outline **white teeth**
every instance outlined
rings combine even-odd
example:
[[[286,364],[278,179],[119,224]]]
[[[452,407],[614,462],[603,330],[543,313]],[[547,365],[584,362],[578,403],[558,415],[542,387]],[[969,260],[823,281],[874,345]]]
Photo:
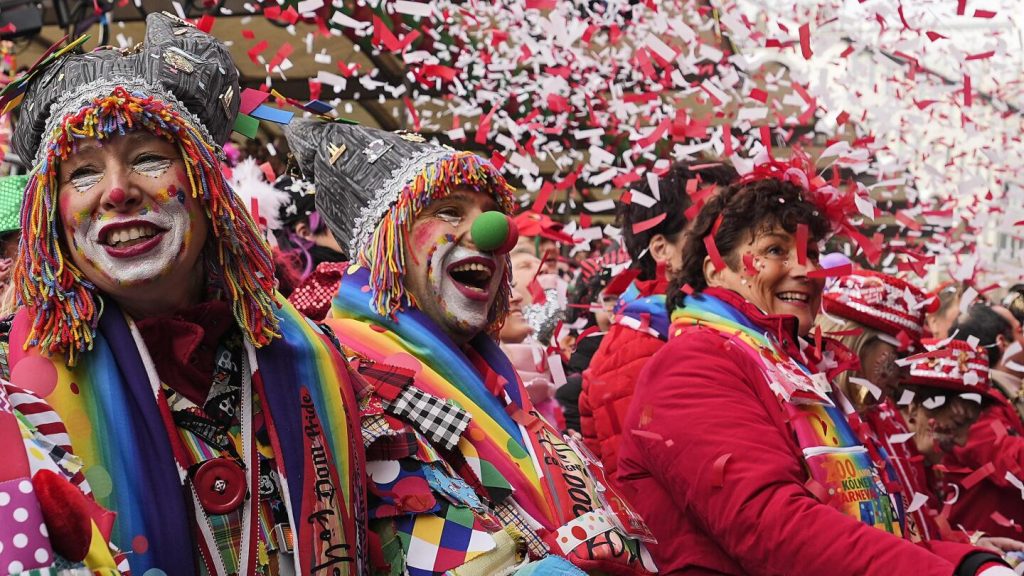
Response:
[[[490,270],[488,267],[480,263],[467,263],[458,266],[451,270],[454,272],[479,271],[489,272]]]
[[[119,229],[109,233],[106,242],[109,246],[142,238],[148,238],[157,234],[157,230],[153,227],[149,225],[141,225],[128,228]]]
[[[791,292],[777,293],[777,297],[785,301],[792,301],[807,302],[809,299],[807,295],[799,293]]]

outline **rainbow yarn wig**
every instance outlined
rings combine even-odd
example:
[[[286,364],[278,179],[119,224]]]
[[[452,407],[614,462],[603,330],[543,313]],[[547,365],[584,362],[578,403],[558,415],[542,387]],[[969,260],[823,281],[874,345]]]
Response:
[[[22,158],[35,158],[33,172],[26,189],[21,216],[23,234],[13,278],[20,298],[34,316],[28,343],[52,355],[64,354],[69,365],[74,365],[78,355],[90,349],[102,309],[95,285],[72,263],[63,235],[58,208],[58,167],[87,139],[105,140],[141,129],[174,143],[182,156],[193,197],[201,201],[212,231],[205,248],[207,282],[228,298],[239,326],[256,347],[268,344],[279,332],[275,314],[274,271],[268,244],[220,171],[221,144],[227,140],[237,111],[238,76],[226,48],[212,37],[166,13],[149,15],[146,40],[135,53],[106,48],[91,53],[66,55],[45,70],[31,70],[26,74],[28,86],[13,143]]]
[[[336,122],[296,121],[286,128],[286,136],[303,173],[316,187],[316,206],[339,242],[361,266],[369,270],[373,305],[379,315],[394,318],[400,309],[416,305],[413,295],[406,290],[404,279],[406,268],[404,252],[408,234],[418,214],[435,200],[446,197],[458,187],[467,187],[491,196],[503,212],[510,213],[514,205],[513,188],[491,163],[477,155],[431,144],[418,135],[409,133],[392,133],[367,127]],[[511,288],[509,266],[506,264],[505,278],[490,314],[489,332],[497,331],[507,314]]]

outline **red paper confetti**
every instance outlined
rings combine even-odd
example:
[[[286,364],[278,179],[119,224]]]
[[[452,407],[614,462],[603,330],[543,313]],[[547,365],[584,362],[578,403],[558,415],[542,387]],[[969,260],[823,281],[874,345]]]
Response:
[[[758,274],[759,270],[755,267],[753,254],[748,252],[743,254],[742,258],[745,270],[748,275],[754,276]]]
[[[531,208],[532,211],[539,214],[543,212],[554,190],[554,186],[549,182],[545,182],[538,194]]]
[[[340,60],[336,64],[338,69],[341,73],[343,77],[348,78],[357,72],[361,66],[359,63],[355,63],[354,65],[350,66],[346,63]]]
[[[807,224],[803,223],[799,223],[797,226],[796,233],[797,260],[799,265],[803,266],[807,264],[808,241],[809,230]]]
[[[709,235],[704,237],[704,243],[709,255],[716,270],[716,271],[720,271],[726,268],[726,264],[722,258],[719,252],[713,236]]]
[[[960,485],[966,490],[970,490],[971,489],[980,482],[995,472],[995,467],[994,463],[990,462],[977,469],[964,478]]]
[[[547,302],[547,297],[543,288],[535,276],[527,285],[527,289],[532,298],[533,304],[543,304]]]
[[[826,503],[830,501],[831,497],[827,488],[822,484],[813,478],[809,478],[804,484],[804,486],[819,502]]]
[[[810,32],[809,23],[803,23],[799,29],[799,37],[802,57],[806,60],[809,60],[813,54],[810,44]]]
[[[639,437],[657,441],[663,441],[664,439],[662,435],[652,432],[638,429],[634,429],[630,431],[632,435]]]
[[[1022,529],[1021,525],[1017,524],[1012,520],[1007,518],[999,512],[997,511],[991,514],[990,517],[997,524],[1006,528],[1013,528],[1017,533],[1021,533]]]
[[[899,343],[898,350],[902,350],[901,351],[910,349],[913,345],[913,340],[904,330],[900,330],[897,334],[896,337]]]
[[[766,125],[759,126],[760,138],[762,144],[766,149],[770,158],[772,155],[772,150],[771,127]]]
[[[726,465],[732,455],[731,453],[726,453],[716,459],[713,464],[712,469],[712,482],[711,484],[713,488],[720,488],[724,486],[724,478]]]
[[[904,11],[902,3],[898,5],[897,11],[904,30],[914,30],[914,28],[910,26],[904,14]]]
[[[628,268],[612,278],[605,288],[605,294],[618,295],[623,293],[629,286],[640,274],[640,270],[636,268]]]
[[[262,40],[246,52],[251,61],[258,64],[259,63],[258,56],[269,47],[269,43],[267,40]]]
[[[413,126],[415,131],[418,132],[421,130],[420,118],[413,104],[412,100],[408,97],[403,97],[404,103],[413,121]]]
[[[811,278],[819,278],[838,277],[851,274],[853,270],[853,264],[845,264],[836,267],[813,270],[807,273],[807,276]]]
[[[208,34],[210,34],[214,25],[216,20],[214,16],[208,13],[204,13],[201,17],[196,24],[196,28]]]
[[[719,214],[714,223],[711,230],[711,235],[716,236],[723,221],[724,216],[723,214]]]
[[[840,338],[848,336],[858,336],[863,332],[863,328],[852,328],[847,330],[833,331],[827,332],[827,336],[834,338]]]
[[[634,234],[638,234],[654,227],[664,221],[668,214],[663,213],[651,218],[633,224],[632,229]]]

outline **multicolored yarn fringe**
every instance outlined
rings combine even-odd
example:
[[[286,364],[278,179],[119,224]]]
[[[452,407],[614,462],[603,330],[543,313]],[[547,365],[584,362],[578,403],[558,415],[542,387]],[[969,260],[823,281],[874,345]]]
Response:
[[[130,92],[118,86],[111,94],[97,97],[73,114],[69,114],[50,136],[44,158],[35,169],[27,186],[21,217],[23,234],[13,278],[20,298],[35,315],[27,345],[40,347],[51,355],[64,354],[69,365],[74,366],[78,354],[91,348],[99,316],[94,286],[70,260],[60,240],[63,236],[57,202],[59,162],[76,152],[79,142],[86,139],[105,139],[142,129],[177,144],[183,159],[194,198],[201,198],[216,241],[215,261],[220,269],[206,271],[217,274],[221,287],[230,299],[236,320],[257,348],[279,336],[278,321],[274,313],[274,270],[268,245],[221,173],[216,146],[209,142],[174,109],[156,96]]]
[[[404,252],[408,233],[417,215],[435,200],[446,197],[458,187],[463,186],[491,195],[504,213],[510,214],[514,206],[514,189],[489,162],[470,152],[453,152],[451,156],[424,167],[401,192],[396,202],[381,220],[365,247],[358,255],[359,263],[370,271],[370,282],[375,310],[381,315],[395,318],[398,311],[407,304],[415,306],[413,295],[406,291],[404,279],[406,267]],[[488,331],[493,333],[499,329],[508,311],[508,302],[511,294],[510,267],[506,262],[505,277],[491,313]]]

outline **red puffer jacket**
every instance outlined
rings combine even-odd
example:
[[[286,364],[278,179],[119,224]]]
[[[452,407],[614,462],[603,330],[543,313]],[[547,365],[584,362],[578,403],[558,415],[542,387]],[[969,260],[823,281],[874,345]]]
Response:
[[[794,438],[784,410],[754,359],[727,346],[728,341],[721,332],[695,327],[670,340],[643,369],[624,426],[625,432],[619,454],[618,484],[660,541],[651,549],[661,574],[755,574],[774,575],[815,574],[873,576],[900,574],[950,576],[961,562],[982,552],[955,544],[947,559],[935,553],[943,543],[917,545],[859,521],[816,499],[807,487],[808,477],[801,450]],[[705,292],[727,302],[794,350],[793,319],[766,316],[733,292],[709,289]]]
[[[618,448],[621,441],[621,425],[631,401],[635,385],[641,371],[652,356],[666,344],[658,337],[638,331],[621,324],[616,324],[611,327],[591,362],[590,368],[583,373],[583,388],[579,402],[581,432],[587,445],[602,461],[608,477],[614,480],[617,468]]]
[[[630,287],[637,292],[631,295],[629,288],[623,296],[623,310],[604,337],[587,370],[583,372],[582,392],[579,399],[580,427],[587,447],[601,459],[608,479],[614,481],[617,468],[617,453],[621,438],[621,425],[630,403],[638,376],[648,361],[665,343],[668,318],[664,306],[664,282],[639,282]]]

